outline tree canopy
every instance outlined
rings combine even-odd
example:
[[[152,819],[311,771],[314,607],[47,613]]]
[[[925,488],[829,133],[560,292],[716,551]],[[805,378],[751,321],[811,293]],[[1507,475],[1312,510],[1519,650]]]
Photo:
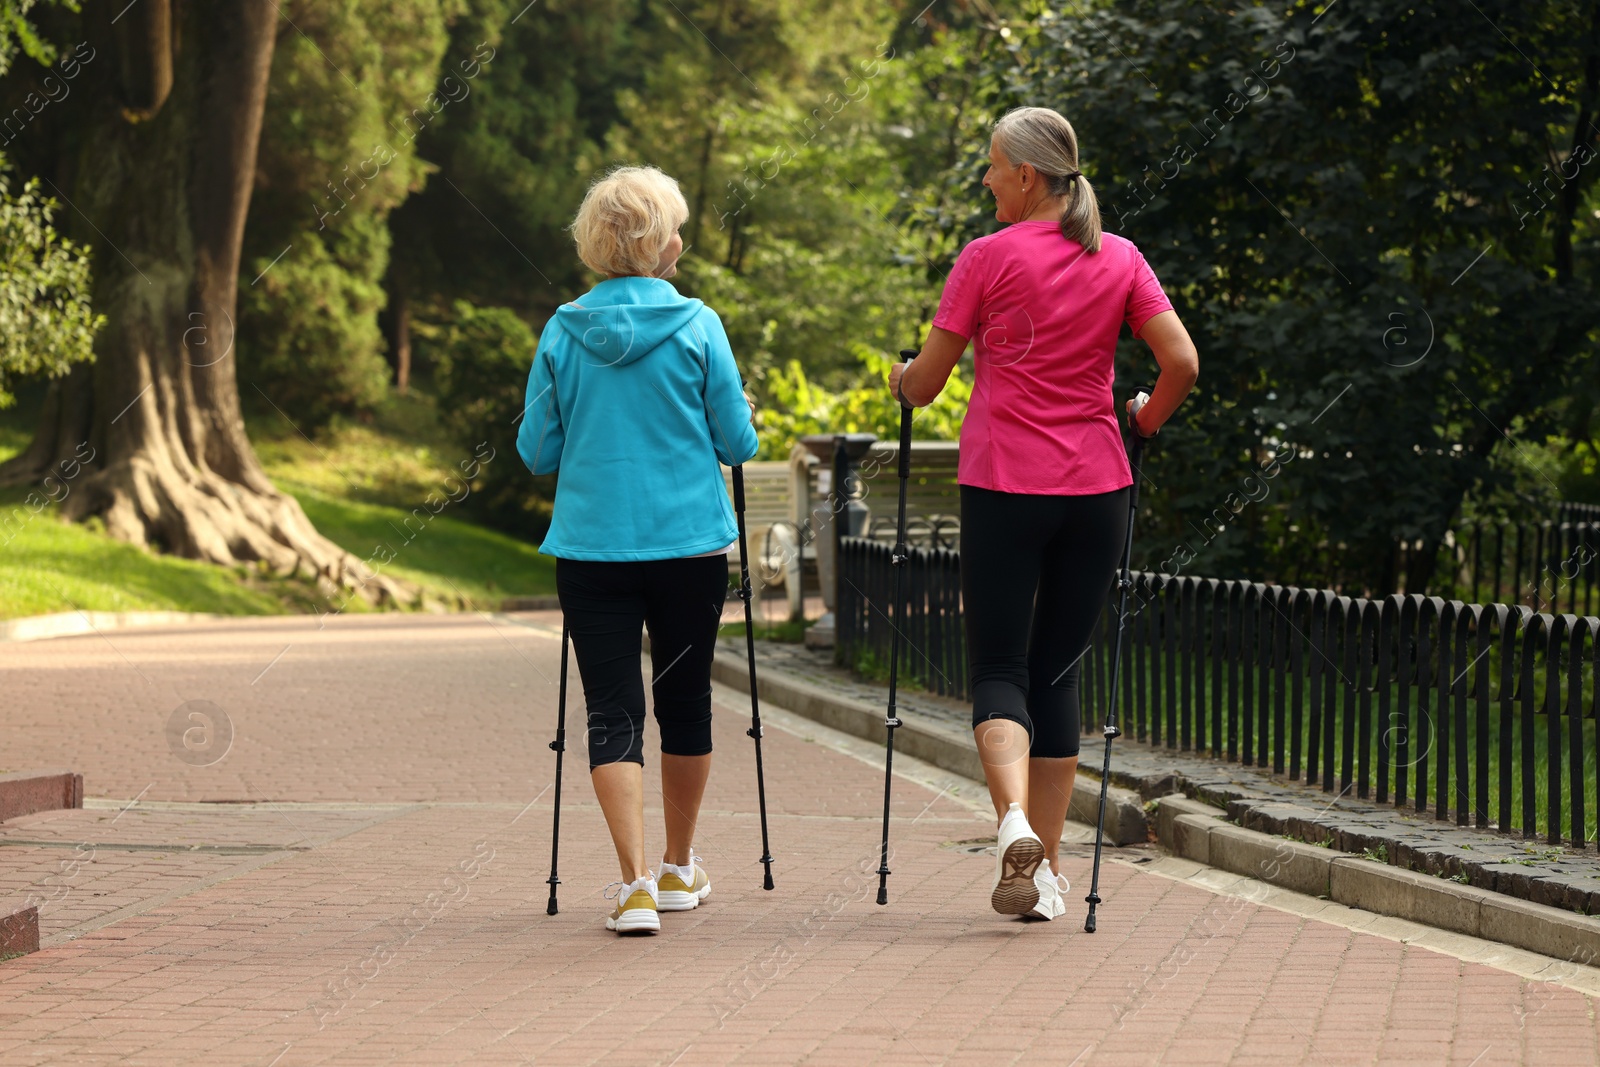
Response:
[[[17,192],[12,192],[9,160],[0,151],[0,408],[15,403],[7,384],[17,378],[35,376],[59,377],[73,365],[92,358],[92,339],[104,320],[89,307],[89,257],[81,247],[62,237],[52,223],[58,202],[43,193],[38,178],[28,179]],[[38,89],[23,97],[21,114],[11,113],[0,125],[8,142],[67,88],[80,66],[81,55],[58,56],[58,49],[40,37],[26,17],[33,0],[0,0],[0,78],[6,75],[19,51],[49,73],[40,78]],[[59,58],[63,64],[59,73],[52,69]]]
[[[504,439],[518,372],[552,310],[591,284],[565,229],[589,181],[615,163],[652,162],[678,178],[691,209],[678,285],[718,310],[758,399],[765,453],[780,459],[794,435],[832,423],[884,431],[894,415],[878,384],[893,352],[924,337],[948,268],[963,243],[995,227],[980,179],[991,122],[1016,104],[1052,105],[1074,122],[1107,228],[1138,243],[1202,350],[1201,388],[1163,440],[1146,514],[1148,563],[1189,572],[1394,587],[1396,540],[1434,547],[1463,516],[1541,508],[1559,493],[1600,491],[1596,140],[1600,133],[1600,14],[1579,0],[1197,4],[1180,0],[940,0],[936,4],[755,0],[404,0],[271,3],[272,44],[237,265],[237,360],[192,402],[227,393],[304,432],[374,411],[394,389],[418,388],[465,444]],[[130,278],[196,267],[190,253],[160,234],[194,219],[159,203],[123,202],[85,138],[113,130],[111,145],[191,152],[206,129],[203,100],[162,111],[163,93],[213,76],[174,28],[198,10],[185,0],[156,1],[126,14],[0,0],[0,120],[17,190],[0,197],[0,404],[17,375],[66,375],[48,395],[39,442],[8,476],[26,478],[64,445],[62,418],[88,386],[91,343],[103,366],[130,341]],[[533,538],[541,535],[549,483],[517,479],[478,486],[482,515]],[[918,432],[952,437],[960,428],[961,382]],[[1149,378],[1148,354],[1130,337],[1119,354],[1121,383]],[[128,51],[131,21],[174,42],[173,53]],[[53,188],[78,206],[65,218],[46,196]],[[199,313],[173,291],[175,314]]]
[[[1600,12],[1576,1],[1393,5],[1380,0],[1246,7],[1134,0],[1089,9],[1076,3],[1036,4],[983,58],[978,83],[986,119],[1022,103],[1058,107],[1076,126],[1107,228],[1136,241],[1164,283],[1202,352],[1201,385],[1161,453],[1152,501],[1163,537],[1148,549],[1156,566],[1187,544],[1201,572],[1326,580],[1313,557],[1320,542],[1346,546],[1331,567],[1372,588],[1393,588],[1393,539],[1436,545],[1469,502],[1519,490],[1523,506],[1555,489],[1518,482],[1516,452],[1560,430],[1592,437],[1600,308],[1594,159],[1600,91]],[[928,211],[922,224],[966,239],[993,223]],[[946,177],[978,204],[979,143]],[[1124,373],[1145,377],[1129,344]],[[1262,478],[1265,457],[1286,457]]]

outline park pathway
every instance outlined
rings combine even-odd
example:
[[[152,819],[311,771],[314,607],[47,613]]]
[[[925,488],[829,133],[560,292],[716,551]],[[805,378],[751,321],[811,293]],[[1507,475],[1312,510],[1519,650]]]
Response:
[[[890,907],[873,903],[882,778],[872,752],[774,711],[765,744],[777,890],[762,892],[747,702],[718,689],[717,757],[699,843],[715,888],[702,909],[665,916],[660,937],[624,940],[604,932],[602,888],[615,877],[615,860],[586,779],[581,741],[568,754],[559,916],[546,917],[559,616],[366,616],[240,620],[193,630],[133,631],[0,647],[0,771],[65,767],[85,774],[87,807],[0,823],[0,905],[40,903],[45,949],[0,964],[0,1064],[230,1064],[287,1067],[319,1063],[652,1064],[1108,1064],[1317,1063],[1592,1064],[1600,1061],[1595,1000],[1568,988],[1168,878],[1154,850],[1132,850],[1105,867],[1099,933],[1082,933],[1080,905],[1088,855],[1080,828],[1066,868],[1076,887],[1069,919],[1043,925],[1007,920],[987,910],[992,827],[976,789],[911,762],[896,787]],[[581,737],[581,700],[573,700],[573,737]]]

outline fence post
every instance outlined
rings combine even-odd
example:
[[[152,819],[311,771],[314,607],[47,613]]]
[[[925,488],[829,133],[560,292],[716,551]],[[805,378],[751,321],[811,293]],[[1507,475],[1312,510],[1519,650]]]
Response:
[[[1385,598],[1380,608],[1376,649],[1376,686],[1378,709],[1376,800],[1380,803],[1388,802],[1391,758],[1391,736],[1393,732],[1393,712],[1391,704],[1391,648],[1395,645],[1401,605],[1405,599],[1402,595],[1394,594]]]
[[[1374,744],[1372,711],[1373,675],[1377,656],[1381,654],[1378,648],[1378,634],[1381,627],[1381,608],[1376,602],[1360,601],[1358,609],[1360,626],[1357,650],[1359,659],[1357,677],[1359,714],[1358,725],[1358,778],[1357,795],[1364,800],[1370,795]]]

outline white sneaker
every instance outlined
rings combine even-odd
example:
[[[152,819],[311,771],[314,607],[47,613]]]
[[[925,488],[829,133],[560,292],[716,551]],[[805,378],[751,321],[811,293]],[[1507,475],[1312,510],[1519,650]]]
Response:
[[[618,900],[617,906],[606,920],[606,928],[619,934],[636,933],[656,934],[661,930],[658,909],[658,891],[656,881],[652,873],[648,872],[631,883],[613,882],[606,888],[619,887],[615,894],[607,892],[604,897]]]
[[[1034,878],[1044,857],[1042,842],[1031,828],[1019,804],[1013,802],[999,825],[997,847],[998,868],[995,884],[991,894],[991,905],[997,913],[1012,915],[1026,915],[1033,911],[1040,899],[1040,888]]]
[[[693,909],[708,896],[711,887],[708,876],[701,864],[700,858],[691,851],[690,862],[681,866],[663,862],[659,886],[658,907],[660,911],[684,911]]]
[[[1048,920],[1064,916],[1066,912],[1065,894],[1071,888],[1068,880],[1063,876],[1052,873],[1047,860],[1041,863],[1034,879],[1039,889],[1039,901],[1028,914],[1030,917]]]

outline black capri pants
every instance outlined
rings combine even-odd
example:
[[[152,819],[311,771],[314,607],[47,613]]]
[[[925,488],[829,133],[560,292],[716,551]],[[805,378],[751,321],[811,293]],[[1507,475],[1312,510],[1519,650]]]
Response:
[[[582,679],[587,711],[587,741],[591,768],[624,760],[642,764],[645,705],[641,668],[641,626],[648,631],[652,647],[654,713],[660,728],[662,753],[696,757],[712,752],[710,671],[728,586],[728,562],[725,554],[651,561],[591,561],[557,558],[557,590]]]
[[[1125,543],[1129,488],[1086,496],[1014,494],[961,485],[960,561],[974,725],[996,718],[1014,720],[1029,731],[1031,757],[1058,758],[1077,756],[1080,742],[1079,676],[1081,659],[1108,593]]]

